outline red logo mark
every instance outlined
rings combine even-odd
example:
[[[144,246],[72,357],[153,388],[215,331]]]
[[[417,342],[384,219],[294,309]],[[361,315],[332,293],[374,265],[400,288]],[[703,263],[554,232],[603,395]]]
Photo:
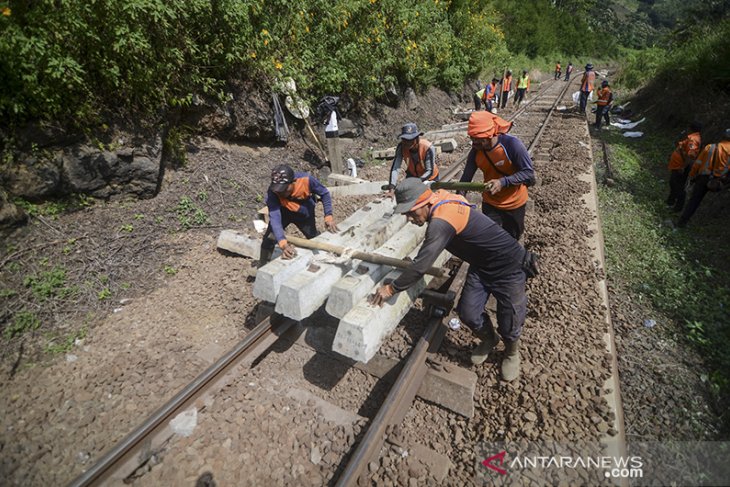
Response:
[[[504,475],[508,472],[506,470],[495,465],[491,463],[494,460],[498,460],[499,465],[502,465],[504,462],[504,458],[506,454],[506,450],[501,452],[486,459],[481,464],[488,468],[493,470],[502,475]]]

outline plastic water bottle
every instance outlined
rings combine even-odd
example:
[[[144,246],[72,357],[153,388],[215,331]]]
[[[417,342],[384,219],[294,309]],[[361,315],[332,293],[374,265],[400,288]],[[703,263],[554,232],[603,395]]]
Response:
[[[459,330],[461,326],[461,322],[458,317],[453,317],[448,323],[449,328],[453,330]]]

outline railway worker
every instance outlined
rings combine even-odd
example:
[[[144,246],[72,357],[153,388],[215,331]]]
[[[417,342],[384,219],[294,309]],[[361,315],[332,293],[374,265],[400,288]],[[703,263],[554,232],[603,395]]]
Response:
[[[272,169],[271,182],[267,193],[266,202],[269,213],[269,224],[263,238],[259,263],[259,267],[270,261],[276,243],[282,251],[282,259],[290,259],[297,255],[296,247],[286,241],[285,230],[289,224],[294,224],[304,235],[308,239],[316,237],[319,233],[316,228],[315,217],[316,197],[321,199],[324,209],[324,220],[326,230],[334,233],[339,231],[333,217],[333,206],[330,191],[313,176],[307,173],[295,172],[289,165],[281,164]]]
[[[720,191],[730,186],[730,177],[728,161],[730,157],[730,127],[724,133],[722,141],[716,144],[709,144],[701,150],[697,159],[691,167],[689,174],[689,178],[693,183],[692,193],[686,206],[678,221],[677,226],[681,228],[685,227],[708,191]]]
[[[390,189],[395,187],[402,162],[406,162],[405,174],[406,178],[418,178],[424,181],[438,181],[439,170],[436,161],[436,150],[432,143],[423,137],[424,133],[419,131],[416,123],[406,123],[403,127],[399,136],[400,142],[397,147],[394,159],[392,163],[389,184]]]
[[[512,89],[512,74],[511,70],[507,70],[504,75],[501,81],[501,99],[500,108],[505,108],[508,100],[509,94]]]
[[[686,196],[685,187],[688,176],[693,163],[698,156],[701,145],[701,131],[702,127],[701,123],[695,121],[690,124],[686,136],[677,142],[675,150],[671,154],[668,166],[670,172],[669,185],[670,192],[666,202],[667,206],[673,209],[674,212],[681,212],[684,206]]]
[[[571,61],[569,63],[566,68],[565,76],[564,81],[569,81],[574,68]]]
[[[514,106],[518,108],[521,102],[526,100],[526,95],[529,91],[530,85],[530,80],[529,75],[526,69],[522,71],[522,75],[518,78],[516,86],[516,94],[514,100]]]
[[[595,128],[600,130],[602,119],[605,120],[607,126],[610,124],[609,113],[611,105],[613,101],[613,94],[610,88],[609,82],[606,80],[602,80],[601,87],[597,92],[596,108],[596,115]]]
[[[562,74],[562,70],[560,62],[558,62],[560,61],[556,62],[554,76],[554,80],[558,80],[560,79]]]
[[[488,314],[483,309],[491,293],[497,299],[497,319],[499,336],[505,341],[505,354],[501,364],[502,379],[512,381],[519,377],[519,340],[526,315],[527,301],[525,285],[527,275],[534,276],[537,272],[535,255],[527,251],[490,218],[475,210],[464,197],[442,190],[434,192],[419,180],[411,178],[401,182],[395,189],[396,206],[394,212],[405,214],[409,221],[419,226],[428,225],[423,243],[411,265],[395,281],[380,286],[370,298],[372,304],[381,306],[387,299],[417,283],[444,249],[468,263],[469,269],[457,309],[461,319],[481,341],[471,354],[473,364],[482,364],[499,341]]]
[[[481,87],[481,81],[477,81],[477,87],[478,91],[475,92],[474,97],[474,111],[478,111],[481,110],[483,101],[484,94],[486,89]]]
[[[491,81],[486,87],[482,100],[486,110],[492,112],[494,108],[493,104],[498,92],[499,87],[498,86],[499,82],[498,78],[494,77]]]
[[[580,112],[585,114],[588,98],[590,94],[593,90],[593,86],[595,79],[595,73],[593,70],[593,65],[589,63],[586,64],[584,73],[581,80],[580,97]]]
[[[478,167],[482,171],[486,187],[482,194],[482,212],[503,228],[518,241],[524,231],[525,209],[528,197],[527,187],[534,183],[535,175],[530,155],[521,140],[507,133],[513,124],[487,112],[476,112],[471,115],[468,124],[468,133],[472,142],[472,148],[468,154],[461,182],[471,182]]]

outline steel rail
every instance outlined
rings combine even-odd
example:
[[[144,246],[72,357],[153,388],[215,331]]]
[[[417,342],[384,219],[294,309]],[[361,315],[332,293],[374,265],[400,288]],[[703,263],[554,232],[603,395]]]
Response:
[[[149,418],[104,455],[90,468],[71,482],[68,487],[83,487],[100,484],[109,479],[145,448],[150,437],[162,432],[167,425],[167,421],[187,407],[199,397],[221,377],[255,353],[260,355],[271,345],[261,346],[271,335],[282,336],[295,322],[286,318],[272,325],[272,315],[268,315],[262,322],[249,332],[243,340],[152,414]]]
[[[357,485],[358,480],[365,467],[379,452],[385,439],[386,430],[390,425],[399,423],[407,412],[416,396],[418,390],[427,371],[426,358],[429,353],[436,353],[446,332],[442,317],[430,319],[425,331],[411,353],[407,361],[379,410],[335,485],[339,487],[349,487]],[[462,264],[456,276],[451,283],[447,292],[459,293],[467,276],[468,265]]]

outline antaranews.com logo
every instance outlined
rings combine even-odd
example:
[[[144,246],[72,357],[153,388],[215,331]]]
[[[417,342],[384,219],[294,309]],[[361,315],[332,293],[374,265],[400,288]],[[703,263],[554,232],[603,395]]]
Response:
[[[483,443],[478,446],[475,485],[503,486],[510,485],[555,485],[658,486],[675,485],[704,487],[730,485],[730,442],[631,442],[618,452],[613,450],[609,451],[605,445],[585,443],[563,444],[555,442],[507,442]]]

